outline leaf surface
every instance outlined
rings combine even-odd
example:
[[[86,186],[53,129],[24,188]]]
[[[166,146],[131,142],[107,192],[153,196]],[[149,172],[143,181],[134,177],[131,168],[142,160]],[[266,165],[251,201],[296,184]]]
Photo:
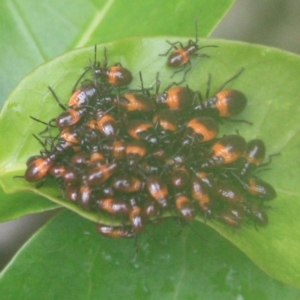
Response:
[[[299,93],[298,89],[300,61],[299,56],[278,50],[260,46],[216,40],[201,40],[202,44],[215,44],[220,47],[203,49],[203,53],[209,53],[210,58],[196,58],[193,62],[193,69],[188,75],[187,81],[191,89],[205,91],[207,78],[207,74],[211,73],[213,78],[212,91],[216,91],[219,86],[244,66],[245,70],[241,76],[229,84],[228,88],[240,89],[248,96],[248,106],[239,118],[253,121],[254,125],[231,123],[224,124],[222,133],[233,134],[238,129],[240,134],[248,140],[258,137],[264,140],[269,154],[282,153],[274,159],[271,171],[261,173],[261,177],[276,188],[278,196],[271,204],[272,208],[268,212],[270,223],[266,228],[257,230],[249,226],[244,226],[238,234],[234,234],[227,228],[215,221],[207,223],[236,245],[264,270],[270,275],[291,285],[299,287],[300,277],[299,253],[300,241],[300,222],[297,214],[300,209],[300,192],[297,180],[300,176],[300,159],[298,152],[300,141],[298,116],[300,109],[298,103]],[[26,158],[38,153],[39,143],[30,135],[43,129],[43,125],[31,120],[30,115],[46,121],[62,112],[47,89],[48,84],[54,89],[62,102],[67,103],[72,86],[93,54],[93,48],[85,48],[72,51],[42,66],[25,78],[12,93],[3,110],[0,119],[0,127],[2,131],[0,143],[5,146],[0,149],[0,183],[6,192],[30,191],[43,196],[70,209],[91,220],[111,223],[115,221],[102,219],[97,215],[82,210],[58,196],[58,191],[53,182],[49,182],[39,189],[19,178],[12,179],[14,175],[24,174]],[[131,86],[136,88],[139,84],[137,73],[142,70],[146,87],[154,83],[156,72],[160,72],[160,77],[164,85],[168,85],[172,71],[165,68],[165,57],[159,57],[158,53],[164,53],[167,46],[165,38],[149,39],[130,38],[103,45],[98,48],[107,47],[110,63],[120,62],[132,71],[135,79]]]
[[[172,220],[166,221],[158,226],[149,226],[148,233],[144,233],[135,240],[110,239],[100,236],[96,233],[92,224],[70,212],[65,212],[55,218],[30,239],[0,276],[0,290],[2,300],[17,299],[32,299],[37,295],[44,299],[90,299],[187,299],[192,300],[196,299],[211,300],[218,299],[279,300],[284,299],[295,300],[299,298],[300,291],[286,286],[275,280],[270,278],[256,267],[246,256],[225,240],[219,238],[218,234],[203,224],[196,222],[184,228]]]

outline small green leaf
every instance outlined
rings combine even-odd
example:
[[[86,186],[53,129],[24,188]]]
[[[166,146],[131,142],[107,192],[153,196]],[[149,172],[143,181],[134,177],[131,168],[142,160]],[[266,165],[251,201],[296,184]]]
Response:
[[[189,86],[195,90],[205,91],[208,72],[212,74],[213,81],[212,92],[241,68],[245,68],[245,72],[228,86],[242,91],[248,96],[248,107],[239,118],[255,122],[252,127],[247,124],[227,123],[222,126],[224,133],[235,133],[237,129],[247,140],[257,137],[262,138],[266,143],[269,154],[281,152],[280,156],[274,158],[271,171],[261,173],[262,177],[276,188],[279,197],[271,203],[272,207],[268,212],[270,223],[267,227],[259,230],[244,225],[239,234],[235,234],[215,221],[206,223],[229,239],[270,275],[291,285],[299,287],[300,277],[299,253],[300,243],[300,222],[297,214],[300,209],[300,194],[297,180],[300,176],[300,159],[298,152],[300,140],[298,115],[300,111],[298,100],[300,92],[298,87],[300,63],[299,56],[270,48],[240,43],[212,40],[201,40],[201,45],[215,44],[220,47],[203,49],[203,53],[209,54],[211,58],[198,58],[193,61],[193,68],[187,79]],[[60,109],[47,89],[47,85],[51,86],[63,102],[67,103],[74,83],[93,55],[93,48],[83,48],[68,53],[42,66],[25,78],[12,93],[3,110],[0,119],[1,136],[0,163],[0,183],[6,192],[31,191],[69,208],[94,221],[108,222],[95,214],[86,212],[59,197],[57,188],[50,181],[38,190],[21,178],[12,179],[14,175],[24,175],[26,158],[38,153],[39,143],[30,135],[43,129],[43,125],[33,121],[28,117],[31,115],[45,121],[58,115]],[[131,38],[99,46],[99,52],[104,45],[108,50],[109,63],[120,62],[131,70],[136,79],[131,86],[136,88],[139,84],[137,73],[142,70],[146,87],[154,82],[155,74],[159,72],[164,85],[168,85],[172,71],[165,67],[165,57],[159,57],[158,53],[164,53],[168,47],[165,38],[149,39]]]
[[[187,299],[192,300],[196,299],[223,300],[231,299],[264,300],[299,299],[300,291],[282,284],[270,278],[256,267],[246,256],[225,240],[219,238],[218,234],[206,226],[197,222],[183,228],[173,220],[166,221],[158,226],[148,226],[148,233],[144,233],[135,240],[111,239],[100,236],[95,232],[93,224],[71,213],[67,212],[56,217],[29,240],[18,253],[14,259],[0,275],[0,291],[2,300],[20,299],[24,300],[35,299],[38,294],[38,299],[70,299],[75,300],[90,299],[154,299]]]

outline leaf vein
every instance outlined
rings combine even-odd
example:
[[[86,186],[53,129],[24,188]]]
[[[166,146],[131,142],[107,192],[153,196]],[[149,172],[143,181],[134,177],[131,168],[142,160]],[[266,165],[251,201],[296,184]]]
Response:
[[[33,45],[34,45],[41,58],[42,58],[44,62],[47,58],[45,53],[41,50],[42,48],[40,47],[37,39],[30,27],[28,23],[23,16],[20,9],[17,4],[13,1],[8,1],[7,3],[9,10],[11,13],[12,17],[14,20],[16,25],[26,40],[28,40],[28,44]]]
[[[75,46],[75,48],[77,48],[82,47],[86,45],[91,35],[99,25],[103,19],[107,12],[113,4],[114,2],[114,0],[109,0],[106,4],[101,11],[97,11],[94,17],[91,21],[90,24],[87,29],[81,37]]]

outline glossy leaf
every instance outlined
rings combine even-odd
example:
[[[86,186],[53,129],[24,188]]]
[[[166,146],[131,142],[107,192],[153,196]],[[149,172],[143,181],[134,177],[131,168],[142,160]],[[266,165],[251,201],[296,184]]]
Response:
[[[262,272],[243,254],[225,240],[219,238],[217,233],[206,226],[195,222],[184,228],[174,220],[169,220],[158,226],[149,226],[148,233],[144,233],[135,240],[109,239],[98,235],[91,223],[71,213],[67,212],[58,216],[31,238],[11,263],[0,275],[0,287],[1,299],[31,299],[37,295],[44,299],[147,299],[210,299],[238,299],[259,300],[299,299],[300,291],[282,284],[270,278]]]
[[[203,0],[199,1],[185,0],[166,0],[163,4],[157,0],[142,1],[134,0],[130,1],[110,0],[69,0],[63,1],[57,0],[39,1],[29,0],[25,1],[19,0],[2,0],[0,4],[0,34],[1,38],[0,51],[0,103],[1,107],[8,94],[22,77],[38,65],[54,57],[72,49],[97,43],[101,43],[129,36],[144,36],[165,35],[169,34],[187,36],[194,35],[194,19],[198,16],[199,30],[199,35],[203,37],[209,34],[234,2],[233,0]]]
[[[194,20],[200,12],[204,17],[198,17],[198,30],[199,36],[207,36],[216,25],[232,4],[234,0],[224,0],[220,2],[216,0],[186,1],[164,1],[164,5],[155,0],[145,2],[137,1],[113,1],[95,0],[91,1],[73,0],[64,1],[50,0],[46,2],[2,0],[0,4],[0,33],[2,40],[0,47],[0,78],[0,108],[9,93],[16,84],[29,70],[63,52],[78,47],[131,35],[177,34],[186,35],[194,34]],[[29,212],[37,212],[44,209],[42,203],[47,207],[51,208],[54,204],[43,201],[40,197],[31,196],[30,200],[24,199],[29,206],[23,208],[21,197],[13,195],[6,197],[2,190],[0,208],[3,212],[0,217],[2,221],[17,217]],[[124,7],[132,9],[137,12],[134,20],[131,13],[124,13]],[[10,129],[5,127],[1,129],[9,134]],[[35,200],[39,207],[33,210]],[[9,147],[5,147],[5,152],[10,153]],[[13,203],[12,208],[7,207],[6,204]],[[127,28],[129,23],[130,32],[122,29]],[[147,23],[143,16],[147,13]],[[21,205],[15,205],[20,201]]]
[[[188,83],[191,88],[205,91],[208,72],[213,75],[213,91],[242,67],[246,70],[238,79],[230,83],[229,87],[242,90],[248,97],[248,107],[240,117],[254,122],[253,127],[243,123],[228,123],[223,126],[225,133],[235,133],[236,129],[248,140],[257,137],[261,138],[266,142],[268,153],[282,153],[273,162],[271,171],[261,173],[262,177],[276,188],[279,197],[271,203],[272,207],[268,212],[270,223],[266,228],[256,230],[252,227],[243,226],[239,234],[235,234],[215,221],[207,223],[237,246],[270,275],[286,283],[299,287],[300,277],[299,257],[300,237],[300,224],[296,215],[300,208],[299,189],[296,179],[300,177],[300,160],[297,147],[300,141],[298,116],[299,112],[298,98],[299,94],[298,84],[299,78],[300,58],[295,55],[274,49],[259,46],[222,41],[204,40],[200,44],[216,44],[220,48],[207,48],[205,52],[210,54],[210,58],[199,58],[192,61],[194,66],[188,77]],[[22,190],[31,191],[47,197],[51,200],[69,208],[94,221],[110,222],[90,213],[86,213],[73,205],[57,197],[58,190],[49,182],[37,191],[33,185],[19,178],[13,180],[13,175],[24,173],[26,158],[38,152],[39,144],[30,134],[43,129],[42,125],[29,119],[30,115],[46,121],[55,116],[61,111],[47,89],[47,85],[52,86],[61,100],[66,104],[72,86],[82,71],[82,67],[88,65],[88,60],[93,54],[93,48],[74,50],[42,66],[23,80],[14,91],[3,110],[0,121],[0,128],[4,129],[0,142],[4,146],[0,150],[0,176],[1,184],[8,193]],[[120,62],[131,70],[136,78],[138,71],[142,70],[146,87],[152,83],[158,70],[165,86],[169,83],[171,71],[165,68],[165,57],[159,57],[157,53],[163,53],[167,47],[165,39],[127,39],[106,45],[110,63]],[[131,87],[138,87],[137,78]]]

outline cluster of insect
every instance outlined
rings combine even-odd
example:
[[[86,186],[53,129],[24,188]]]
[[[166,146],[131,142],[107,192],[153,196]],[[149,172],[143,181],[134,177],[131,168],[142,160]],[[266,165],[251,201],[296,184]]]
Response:
[[[106,50],[104,50],[104,61],[100,64],[95,54],[94,61],[87,66],[75,85],[67,106],[62,104],[53,90],[49,88],[63,112],[48,122],[31,117],[44,125],[46,129],[34,136],[43,147],[39,155],[28,158],[25,179],[30,182],[38,182],[39,186],[50,176],[58,182],[64,198],[85,210],[97,212],[100,220],[107,219],[117,221],[115,226],[97,223],[96,227],[99,233],[111,237],[133,237],[145,230],[147,224],[162,220],[167,216],[189,221],[200,215],[208,222],[212,220],[220,221],[234,228],[238,228],[243,224],[252,224],[256,226],[266,226],[268,222],[266,201],[276,198],[276,192],[272,186],[257,176],[257,170],[271,163],[271,157],[265,162],[266,151],[264,142],[258,138],[247,142],[239,133],[218,137],[219,126],[226,121],[249,122],[230,118],[240,114],[245,108],[247,103],[247,97],[240,91],[224,88],[228,83],[235,79],[242,73],[243,69],[226,81],[213,96],[209,97],[210,83],[209,79],[205,98],[199,92],[191,90],[184,82],[188,71],[192,68],[191,60],[192,56],[208,56],[199,52],[198,38],[184,46],[180,43],[171,43],[169,51],[163,55],[168,55],[168,66],[184,73],[181,83],[172,82],[164,91],[160,91],[160,82],[158,74],[154,86],[145,88],[140,74],[141,86],[135,90],[127,88],[133,78],[132,73],[118,63],[108,66]],[[216,47],[211,45],[204,47]]]

